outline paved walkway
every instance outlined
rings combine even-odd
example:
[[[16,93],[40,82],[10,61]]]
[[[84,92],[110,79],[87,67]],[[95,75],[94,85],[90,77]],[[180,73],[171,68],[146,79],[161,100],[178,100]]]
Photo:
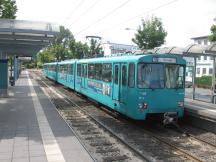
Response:
[[[187,113],[191,113],[193,115],[197,116],[201,116],[211,119],[216,120],[216,104],[209,103],[201,101],[189,99],[187,98],[185,98],[185,110]]]
[[[74,135],[70,130],[66,123],[64,122],[56,111],[53,105],[45,95],[37,84],[28,78],[28,74],[25,70],[21,75],[19,80],[16,82],[16,86],[9,88],[9,98],[0,98],[0,162],[74,162],[84,162],[93,161],[86,151],[82,146]]]

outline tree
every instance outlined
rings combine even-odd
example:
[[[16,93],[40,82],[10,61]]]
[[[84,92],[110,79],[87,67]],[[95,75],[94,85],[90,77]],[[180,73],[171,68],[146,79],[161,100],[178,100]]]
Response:
[[[64,47],[66,47],[72,39],[73,41],[74,39],[74,37],[70,30],[65,28],[64,26],[60,26],[59,29],[60,27],[60,32],[56,35],[52,43],[53,44],[63,44]]]
[[[133,42],[137,44],[140,49],[151,49],[157,47],[158,47],[163,44],[164,44],[165,40],[165,38],[167,35],[167,33],[163,27],[161,19],[160,19],[156,17],[152,16],[150,20],[149,19],[145,20],[142,19],[142,25],[140,25],[138,29],[136,35],[135,33],[135,38],[132,39]]]
[[[55,60],[54,56],[50,50],[49,49],[45,49],[44,51],[39,53],[38,56],[38,61],[42,64],[54,61]]]
[[[98,40],[92,39],[90,41],[90,49],[89,53],[90,57],[91,57],[102,54],[102,48],[100,46],[102,45],[96,41]]]
[[[71,42],[75,41],[74,37],[70,30],[65,28],[66,27],[60,26],[60,32],[57,34],[49,47],[49,48],[55,56],[55,57],[57,60],[58,61],[64,60],[66,59],[70,59],[70,54],[69,50],[70,42]]]
[[[210,31],[211,29],[211,33],[213,33],[209,36],[208,40],[209,38],[209,41],[214,42],[216,41],[216,25],[212,25]]]
[[[87,44],[86,43],[84,44],[80,42],[76,42],[75,40],[73,41],[71,41],[69,46],[71,54],[71,58],[76,59],[84,58],[84,57],[88,56],[89,52],[89,48]]]
[[[15,19],[16,17],[15,15],[17,11],[16,1],[12,0],[0,0],[0,18],[11,19]]]

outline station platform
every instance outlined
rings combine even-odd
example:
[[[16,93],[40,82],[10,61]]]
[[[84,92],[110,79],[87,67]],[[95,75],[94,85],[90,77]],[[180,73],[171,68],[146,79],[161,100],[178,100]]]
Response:
[[[186,112],[191,114],[200,116],[208,118],[214,120],[216,120],[216,104],[209,103],[201,101],[189,99],[187,98],[185,98],[185,108]]]
[[[189,99],[190,98],[185,98],[185,115],[184,120],[193,125],[212,132],[216,133],[216,104],[209,103],[201,101]]]
[[[23,71],[18,80],[15,87],[9,87],[9,96],[6,98],[0,98],[0,162],[91,162],[93,160],[62,118],[60,116],[53,105],[37,84],[37,83],[30,79],[29,76],[28,71]]]

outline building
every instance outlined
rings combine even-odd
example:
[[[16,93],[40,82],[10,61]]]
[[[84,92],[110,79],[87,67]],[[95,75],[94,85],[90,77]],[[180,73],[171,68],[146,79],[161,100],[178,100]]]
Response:
[[[207,56],[201,56],[197,58],[197,59],[196,76],[199,77],[206,75],[211,75],[212,77],[213,69],[213,57]],[[197,37],[191,38],[194,42],[196,44],[205,45],[209,45],[211,44],[208,39],[208,36],[200,36],[202,37]]]
[[[122,53],[131,52],[135,51],[139,49],[137,46],[133,45],[120,44],[116,43],[104,42],[106,43],[101,43],[101,46],[104,52],[104,56],[108,56],[110,55]]]

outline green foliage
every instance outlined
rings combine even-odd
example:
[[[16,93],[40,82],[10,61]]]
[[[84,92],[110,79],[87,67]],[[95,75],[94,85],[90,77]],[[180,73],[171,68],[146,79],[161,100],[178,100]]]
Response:
[[[0,0],[0,18],[11,19],[15,19],[16,17],[15,15],[17,11],[16,1],[8,0]]]
[[[140,49],[151,49],[157,47],[158,47],[163,44],[164,44],[165,40],[165,38],[167,35],[167,33],[163,27],[161,19],[160,19],[156,17],[152,16],[151,19],[143,20],[142,18],[142,25],[140,25],[138,29],[136,35],[135,33],[135,38],[132,39],[133,42],[137,44]]]
[[[87,44],[86,43],[84,44],[80,42],[72,41],[71,41],[69,46],[71,53],[71,58],[76,59],[78,59],[83,58],[87,56],[89,52],[89,48]]]
[[[44,51],[39,53],[37,58],[38,62],[42,63],[42,64],[54,61],[55,59],[54,55],[53,55],[52,51],[49,50],[51,49],[45,49]]]
[[[197,77],[195,80],[195,82],[198,87],[209,88],[212,86],[212,76],[204,76],[200,77]]]
[[[89,55],[90,57],[99,55],[103,53],[102,49],[101,44],[96,41],[97,40],[92,39],[90,40],[90,44]]]
[[[60,26],[60,32],[57,34],[52,42],[53,45],[57,45],[61,44],[65,47],[68,47],[69,42],[75,40],[73,35],[69,29],[65,29],[65,28],[64,26]]]
[[[87,44],[84,44],[80,42],[76,42],[73,35],[70,31],[69,29],[66,29],[62,26],[60,26],[60,33],[56,35],[54,39],[51,43],[50,46],[43,50],[43,52],[39,53],[37,59],[38,62],[37,65],[42,64],[49,62],[56,61],[60,61],[68,59],[76,59],[82,58],[87,55],[88,55],[89,51],[89,48]]]
[[[209,37],[209,41],[214,42],[216,41],[216,25],[212,25],[210,31],[211,29],[211,33],[212,33]]]

